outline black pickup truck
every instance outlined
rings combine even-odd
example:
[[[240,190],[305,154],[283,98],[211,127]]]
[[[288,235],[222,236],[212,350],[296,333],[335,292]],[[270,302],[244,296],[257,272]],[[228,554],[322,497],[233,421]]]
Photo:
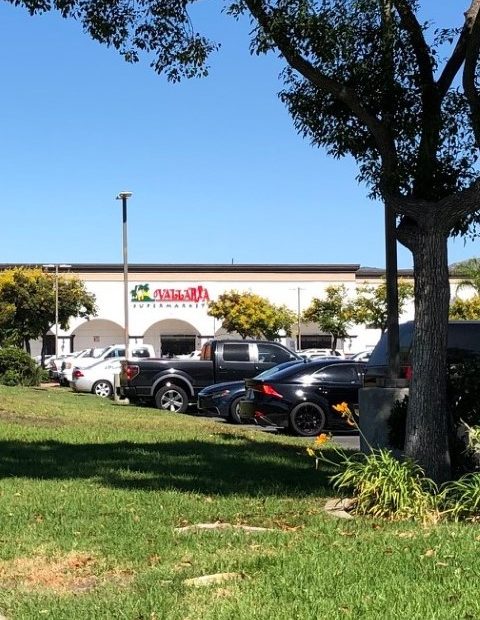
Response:
[[[254,340],[213,340],[204,343],[199,360],[177,359],[162,359],[154,358],[122,362],[122,369],[120,379],[120,395],[127,398],[132,402],[142,402],[153,403],[158,408],[182,413],[186,411],[190,402],[195,402],[197,394],[202,388],[217,383],[240,380],[255,376],[267,369],[283,362],[297,359],[303,361],[299,356],[279,343]]]

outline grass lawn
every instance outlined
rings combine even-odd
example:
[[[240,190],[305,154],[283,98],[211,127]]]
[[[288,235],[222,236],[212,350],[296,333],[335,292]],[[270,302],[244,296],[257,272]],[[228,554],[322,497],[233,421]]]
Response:
[[[10,619],[237,620],[306,620],[346,618],[399,619],[480,619],[480,528],[470,525],[421,526],[408,523],[396,524],[363,520],[338,520],[322,512],[325,498],[332,494],[327,484],[328,471],[314,471],[313,460],[305,456],[305,440],[266,434],[188,416],[135,407],[121,407],[89,395],[78,395],[63,389],[0,388],[0,612]],[[178,533],[174,528],[197,523],[219,522],[273,528],[273,532],[248,532],[235,529]],[[237,578],[203,588],[185,584],[185,580],[217,573],[237,573]]]

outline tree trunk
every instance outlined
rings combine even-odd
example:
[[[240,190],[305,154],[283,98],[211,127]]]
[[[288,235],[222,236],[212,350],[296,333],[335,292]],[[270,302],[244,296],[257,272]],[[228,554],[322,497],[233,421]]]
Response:
[[[415,323],[412,347],[412,365],[413,373],[410,392],[407,420],[405,453],[424,469],[426,475],[438,483],[450,479],[451,471],[448,435],[448,416],[446,398],[446,387],[447,365],[446,358],[449,302],[450,296],[447,251],[447,234],[430,222],[430,226],[416,227],[413,243],[409,244],[413,254],[415,282]]]

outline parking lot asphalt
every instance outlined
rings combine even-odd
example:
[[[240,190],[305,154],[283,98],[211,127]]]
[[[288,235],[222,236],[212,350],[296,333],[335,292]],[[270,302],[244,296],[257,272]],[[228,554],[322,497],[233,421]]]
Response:
[[[354,431],[334,431],[332,434],[332,438],[335,443],[341,447],[346,449],[358,451],[360,449],[360,445],[358,432]],[[253,424],[242,424],[241,427],[250,430],[267,433],[276,434],[285,434],[285,430],[270,426],[263,427]],[[202,417],[206,417],[219,423],[232,426],[230,422],[221,417],[210,415],[203,416],[197,412],[196,415]],[[306,444],[307,445],[315,440],[314,436],[311,438],[303,438]]]

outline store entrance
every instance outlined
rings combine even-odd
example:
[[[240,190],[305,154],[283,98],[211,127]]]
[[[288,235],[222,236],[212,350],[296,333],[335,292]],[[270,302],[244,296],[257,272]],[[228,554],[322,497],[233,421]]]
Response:
[[[170,335],[166,336],[164,335],[160,337],[161,357],[173,357],[179,355],[184,355],[193,352],[196,346],[196,337],[187,335]]]

